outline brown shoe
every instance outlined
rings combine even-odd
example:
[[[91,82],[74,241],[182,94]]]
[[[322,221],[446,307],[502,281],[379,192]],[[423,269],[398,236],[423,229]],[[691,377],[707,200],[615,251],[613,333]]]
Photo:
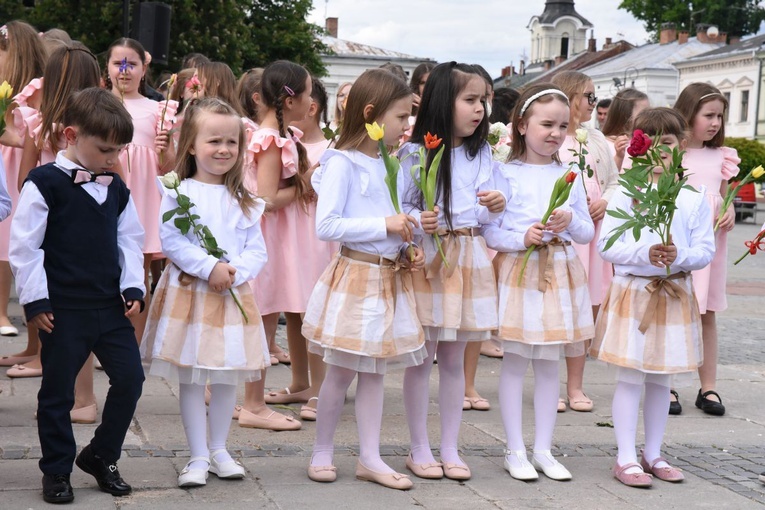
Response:
[[[288,431],[299,430],[302,425],[300,421],[296,420],[291,416],[287,416],[273,411],[265,417],[254,414],[243,407],[240,411],[238,422],[240,427],[254,428],[277,431]]]

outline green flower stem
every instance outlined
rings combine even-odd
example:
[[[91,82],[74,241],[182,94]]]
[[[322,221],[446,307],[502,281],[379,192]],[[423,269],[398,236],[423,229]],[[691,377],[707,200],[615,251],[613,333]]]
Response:
[[[734,265],[736,265],[740,262],[750,254],[750,252],[748,249],[743,255],[734,262]]]

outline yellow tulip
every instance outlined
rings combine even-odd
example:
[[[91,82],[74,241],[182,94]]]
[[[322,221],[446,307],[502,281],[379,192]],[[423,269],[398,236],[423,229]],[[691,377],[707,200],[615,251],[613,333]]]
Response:
[[[765,170],[762,165],[760,165],[753,169],[751,173],[752,178],[757,179],[765,175]],[[0,87],[0,91],[2,90]]]
[[[365,124],[368,133],[370,138],[375,141],[378,141],[382,139],[384,135],[384,124],[381,126],[376,123],[378,122],[374,122],[371,124]]]
[[[3,82],[0,86],[0,99],[7,99],[11,97],[13,93],[13,89],[7,81],[3,81]]]

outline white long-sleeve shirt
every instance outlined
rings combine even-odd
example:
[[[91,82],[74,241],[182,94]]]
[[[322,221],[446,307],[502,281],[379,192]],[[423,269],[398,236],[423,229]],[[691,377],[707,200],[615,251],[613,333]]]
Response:
[[[44,257],[56,257],[55,253],[45,253],[41,248],[46,232],[49,209],[47,204],[36,185],[30,181],[26,181],[21,191],[16,212],[12,221],[9,254],[9,261],[14,274],[19,301],[22,305],[49,298],[47,276],[44,267]],[[130,197],[126,206],[118,218],[117,229],[117,242],[121,272],[120,279],[120,291],[124,292],[127,288],[138,288],[145,294],[142,246],[144,231],[140,223],[132,197]],[[82,184],[82,188],[99,204],[104,204],[108,194],[108,187],[96,182]],[[65,157],[62,151],[57,154],[54,165],[69,176],[72,170],[81,167]],[[99,257],[98,253],[94,252],[93,257]]]
[[[6,185],[6,171],[1,157],[0,159],[0,221],[5,220],[10,215],[12,208],[12,201],[8,193]]]
[[[312,185],[318,195],[316,214],[316,228],[319,239],[326,241],[337,241],[351,249],[378,255],[393,260],[397,258],[401,250],[405,245],[398,234],[387,233],[385,218],[397,215],[384,180],[386,172],[383,160],[379,158],[373,158],[355,150],[340,151],[329,149],[322,156],[320,166],[312,175]]]
[[[489,248],[502,252],[525,251],[524,236],[530,227],[541,220],[548,207],[554,184],[557,179],[568,172],[567,168],[557,163],[545,165],[532,165],[515,160],[498,168],[495,180],[501,192],[508,197],[508,203],[502,216],[483,228],[482,233]],[[579,244],[585,244],[591,241],[594,235],[594,226],[588,210],[586,198],[581,182],[581,174],[577,173],[577,179],[573,182],[568,200],[557,209],[573,213],[571,221],[564,231],[556,234],[549,232],[543,232],[543,242],[548,242],[555,236],[565,241],[572,241]]]
[[[477,193],[483,191],[499,191],[495,183],[495,169],[499,164],[492,159],[491,150],[488,144],[484,144],[472,160],[468,156],[465,144],[453,149],[451,155],[451,213],[453,229],[478,227],[488,223],[499,217],[502,213],[491,213],[486,206],[481,205]],[[412,166],[419,163],[418,151],[421,145],[413,143],[407,143],[399,150],[398,157],[403,160],[399,174],[399,188],[404,190],[401,200],[403,212],[412,215],[419,223],[422,206],[418,199],[420,195],[411,175]],[[448,229],[444,214],[443,197],[438,197],[436,204],[440,210],[438,218],[439,229]],[[418,228],[417,233],[422,234],[422,230]],[[415,154],[407,157],[411,153]]]
[[[251,209],[248,217],[224,185],[205,184],[191,178],[183,180],[178,188],[182,194],[188,196],[193,204],[192,213],[201,216],[196,222],[209,228],[219,247],[227,252],[221,258],[236,269],[233,286],[237,286],[256,277],[267,261],[267,252],[259,221],[265,209],[265,202],[257,198],[255,207]],[[175,191],[165,190],[160,209],[160,236],[163,253],[185,273],[207,281],[211,272],[219,260],[206,252],[200,245],[196,237],[191,230],[184,236],[174,224],[176,216],[166,222],[162,222],[162,214],[178,207]]]
[[[711,262],[715,253],[715,244],[710,207],[705,199],[705,188],[703,187],[697,192],[685,189],[681,190],[676,201],[678,207],[675,211],[670,231],[673,243],[677,249],[677,257],[670,267],[672,274],[701,269]],[[604,259],[614,264],[615,275],[653,276],[667,276],[666,269],[650,265],[649,253],[650,247],[662,242],[658,234],[644,229],[641,233],[640,240],[636,241],[631,230],[623,233],[609,249],[604,251],[605,245],[612,235],[612,230],[625,222],[606,213],[603,221],[598,242],[598,247]],[[608,210],[620,209],[627,212],[632,211],[632,200],[620,189],[609,202]]]

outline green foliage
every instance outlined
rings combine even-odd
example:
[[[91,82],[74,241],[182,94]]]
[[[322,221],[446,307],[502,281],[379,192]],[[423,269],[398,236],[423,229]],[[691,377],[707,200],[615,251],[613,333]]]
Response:
[[[741,181],[751,170],[759,165],[765,166],[765,146],[758,141],[744,138],[725,138],[724,145],[736,149],[741,160],[739,166],[740,172],[730,181]],[[765,176],[758,179],[754,179],[754,182],[765,183]]]
[[[243,69],[264,65],[277,59],[286,59],[305,65],[308,70],[320,77],[327,73],[319,56],[329,51],[318,38],[323,29],[305,21],[312,5],[310,0],[163,0],[172,7],[170,42],[169,69],[178,70],[184,56],[193,52],[201,53],[213,60],[227,63],[238,76]],[[122,35],[122,2],[115,0],[96,2],[77,0],[37,0],[34,7],[25,7],[17,0],[0,0],[0,20],[23,19],[42,31],[57,27],[66,30],[73,38],[82,42],[97,54],[103,54],[111,43]],[[153,67],[155,73],[159,71],[159,65]]]
[[[634,17],[643,22],[646,29],[657,41],[661,25],[668,22],[675,23],[678,29],[687,30],[695,36],[695,24],[702,24],[716,25],[720,31],[726,33],[730,36],[742,36],[755,33],[759,28],[760,24],[765,18],[765,8],[758,5],[758,0],[695,0],[691,3],[687,0],[622,0],[618,8],[629,11]]]

